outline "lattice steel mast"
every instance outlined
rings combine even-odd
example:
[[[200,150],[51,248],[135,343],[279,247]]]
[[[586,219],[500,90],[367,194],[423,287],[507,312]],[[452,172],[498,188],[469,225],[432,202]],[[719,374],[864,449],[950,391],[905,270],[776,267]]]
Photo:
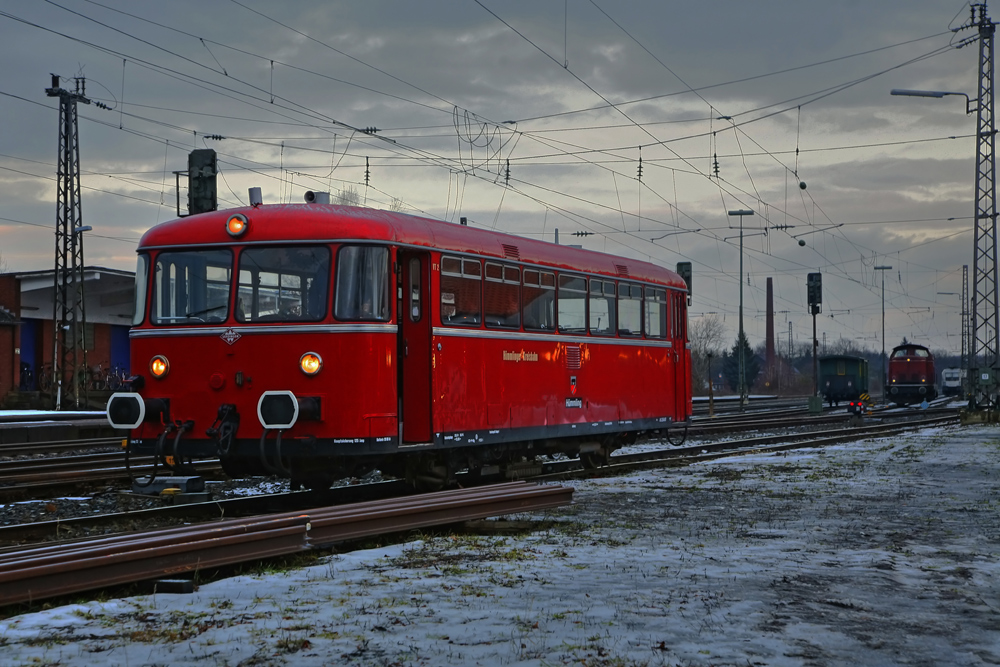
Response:
[[[86,323],[83,286],[83,254],[81,192],[80,184],[77,103],[91,104],[85,93],[85,78],[74,78],[75,91],[71,92],[60,87],[60,77],[52,74],[52,86],[45,91],[49,97],[59,97],[59,146],[54,284],[52,388],[54,392],[54,408],[58,410],[62,404],[63,380],[67,381],[66,394],[79,407],[82,393],[86,392],[87,367],[85,337]]]

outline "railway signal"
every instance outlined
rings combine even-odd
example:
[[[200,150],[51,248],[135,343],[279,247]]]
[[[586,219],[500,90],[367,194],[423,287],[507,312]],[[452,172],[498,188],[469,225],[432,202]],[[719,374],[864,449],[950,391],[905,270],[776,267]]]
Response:
[[[819,395],[817,357],[818,342],[816,332],[816,315],[822,312],[822,290],[821,273],[816,272],[807,274],[807,299],[810,313],[813,317],[812,357],[813,363],[814,391],[809,400],[809,408],[811,412],[822,412],[822,399]]]
[[[810,314],[814,315],[822,313],[822,273],[809,273],[807,277],[807,293],[809,309]]]

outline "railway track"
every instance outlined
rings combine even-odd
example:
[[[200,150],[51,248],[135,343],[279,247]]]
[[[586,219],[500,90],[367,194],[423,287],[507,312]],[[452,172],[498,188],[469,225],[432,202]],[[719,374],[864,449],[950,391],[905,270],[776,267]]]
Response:
[[[29,541],[72,538],[106,530],[109,526],[116,530],[135,530],[151,524],[183,520],[202,521],[234,516],[306,509],[320,504],[335,505],[359,500],[375,500],[412,494],[412,489],[401,481],[386,481],[380,483],[343,486],[322,491],[277,493],[160,507],[117,513],[93,515],[4,526],[0,526],[0,545],[15,545]],[[594,469],[584,468],[578,459],[539,462],[535,471],[525,471],[523,479],[542,481],[610,475],[652,467],[682,465],[715,457],[812,447],[901,432],[909,429],[953,423],[959,419],[956,411],[935,415],[924,415],[922,419],[880,424],[844,429],[802,431],[712,442],[698,442],[687,446],[657,448],[635,453],[614,454],[607,465]],[[505,481],[501,475],[483,476],[478,483],[493,483]],[[473,482],[460,474],[458,483],[470,486]]]
[[[298,552],[356,538],[521,511],[532,511],[569,503],[572,489],[521,483],[498,484],[413,496],[400,481],[335,489],[327,493],[301,492],[161,508],[115,516],[95,517],[0,528],[0,540],[32,539],[80,533],[89,526],[111,523],[175,520],[199,520],[205,523],[84,539],[77,538],[34,547],[11,547],[0,551],[0,604],[18,603],[149,579],[155,577]],[[577,459],[547,463],[533,482],[622,474],[637,470],[668,466],[679,466],[742,454],[755,454],[821,446],[958,422],[957,410],[950,414],[922,415],[920,419],[806,433],[763,436],[620,455],[599,469],[583,469]],[[322,497],[328,504],[324,508],[308,507]],[[365,493],[375,498],[358,504],[358,493]],[[244,519],[226,518],[240,514],[254,515]],[[356,502],[344,505],[335,504],[349,498]],[[288,509],[297,502],[302,508]]]
[[[31,457],[0,460],[0,499],[9,500],[41,497],[47,494],[68,492],[95,484],[128,484],[131,478],[152,474],[155,469],[152,457],[134,457],[128,462],[120,438],[97,438],[88,440],[0,445],[0,457]],[[694,417],[686,433],[687,438],[725,435],[747,430],[808,428],[831,423],[848,423],[850,416],[838,410],[813,415],[801,407],[782,407],[764,412],[738,413],[713,418]],[[194,462],[195,473],[211,478],[222,478],[222,469],[216,460],[203,460]],[[929,408],[920,414],[953,414],[953,410],[946,408]],[[58,454],[64,452],[86,452],[72,455],[40,457],[39,454]],[[879,418],[895,417],[895,413],[884,411],[873,414]],[[675,429],[671,437],[679,435]]]

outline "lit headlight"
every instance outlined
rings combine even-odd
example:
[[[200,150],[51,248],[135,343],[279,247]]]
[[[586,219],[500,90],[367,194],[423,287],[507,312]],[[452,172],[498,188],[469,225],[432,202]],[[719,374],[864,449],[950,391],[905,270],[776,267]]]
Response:
[[[247,229],[249,225],[249,219],[245,216],[241,214],[233,214],[228,219],[226,225],[227,231],[232,237],[237,237],[243,234]]]
[[[307,375],[312,376],[317,374],[322,369],[323,363],[321,358],[317,353],[311,352],[307,352],[301,356],[299,363],[300,369]]]
[[[149,367],[151,375],[157,379],[162,379],[169,373],[170,365],[166,357],[162,355],[157,355],[151,359]]]

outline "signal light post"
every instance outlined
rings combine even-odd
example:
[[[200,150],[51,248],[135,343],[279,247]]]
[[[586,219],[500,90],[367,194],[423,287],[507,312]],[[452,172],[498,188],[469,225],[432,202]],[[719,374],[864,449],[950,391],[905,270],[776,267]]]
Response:
[[[810,313],[813,320],[812,353],[814,387],[813,394],[810,398],[809,403],[810,412],[822,412],[822,400],[818,398],[819,394],[817,349],[818,343],[816,328],[816,315],[822,312],[822,273],[817,272],[807,274],[807,299]]]
[[[875,266],[874,270],[882,272],[881,284],[882,298],[882,342],[881,365],[882,405],[886,404],[887,396],[885,362],[885,302],[884,279],[884,271],[894,268],[888,265],[882,265],[880,266]]]

